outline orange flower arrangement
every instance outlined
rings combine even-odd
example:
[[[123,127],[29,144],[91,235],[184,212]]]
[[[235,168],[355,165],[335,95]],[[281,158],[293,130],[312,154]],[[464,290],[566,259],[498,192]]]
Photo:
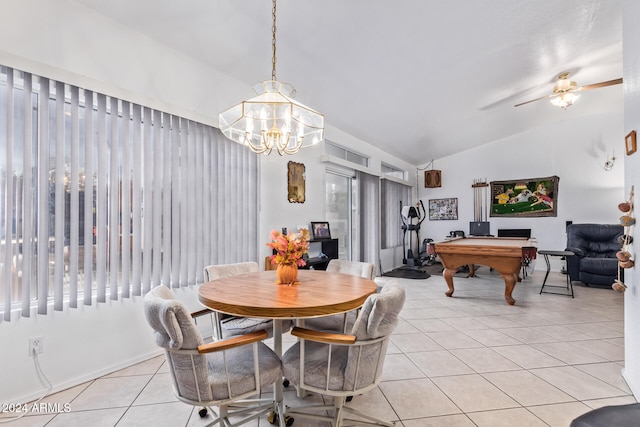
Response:
[[[295,264],[301,267],[306,265],[306,262],[302,259],[303,255],[308,252],[309,246],[309,230],[302,228],[299,233],[288,233],[286,236],[277,230],[273,230],[270,234],[271,242],[265,244],[276,251],[276,254],[270,256],[272,264]]]

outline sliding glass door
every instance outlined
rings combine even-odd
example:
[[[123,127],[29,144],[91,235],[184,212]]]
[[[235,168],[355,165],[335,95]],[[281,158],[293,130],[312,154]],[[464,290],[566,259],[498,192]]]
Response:
[[[352,219],[356,214],[357,208],[355,204],[357,197],[354,197],[354,191],[357,191],[353,183],[353,177],[341,172],[331,170],[327,170],[325,175],[326,195],[326,218],[330,225],[331,236],[338,239],[339,249],[339,258],[343,259],[352,260],[352,254],[358,250],[353,246],[357,240]]]

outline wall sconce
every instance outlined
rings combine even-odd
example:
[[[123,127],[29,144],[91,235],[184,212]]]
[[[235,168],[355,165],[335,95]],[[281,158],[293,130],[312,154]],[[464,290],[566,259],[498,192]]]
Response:
[[[614,153],[612,150],[612,155],[611,157],[607,156],[607,159],[605,163],[604,164],[604,170],[606,171],[610,171],[614,166],[616,158]]]

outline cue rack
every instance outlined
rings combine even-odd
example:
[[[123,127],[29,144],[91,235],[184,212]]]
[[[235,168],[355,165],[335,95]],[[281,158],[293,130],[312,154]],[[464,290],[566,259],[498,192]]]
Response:
[[[474,191],[474,222],[484,222],[488,221],[488,211],[490,203],[489,198],[489,183],[486,182],[486,178],[476,178],[473,182],[472,187]]]

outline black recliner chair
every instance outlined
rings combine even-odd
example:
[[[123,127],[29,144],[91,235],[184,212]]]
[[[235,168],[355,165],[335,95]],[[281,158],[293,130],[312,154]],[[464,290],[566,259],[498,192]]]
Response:
[[[615,255],[622,248],[621,237],[624,232],[623,226],[614,224],[572,224],[567,227],[567,246],[566,250],[574,252],[576,256],[570,256],[566,258],[568,273],[571,281],[579,281],[587,285],[595,285],[610,286],[618,277],[618,260]]]
[[[607,406],[595,409],[580,416],[571,422],[570,427],[624,427],[637,426],[640,421],[640,403],[634,403],[623,405]]]

